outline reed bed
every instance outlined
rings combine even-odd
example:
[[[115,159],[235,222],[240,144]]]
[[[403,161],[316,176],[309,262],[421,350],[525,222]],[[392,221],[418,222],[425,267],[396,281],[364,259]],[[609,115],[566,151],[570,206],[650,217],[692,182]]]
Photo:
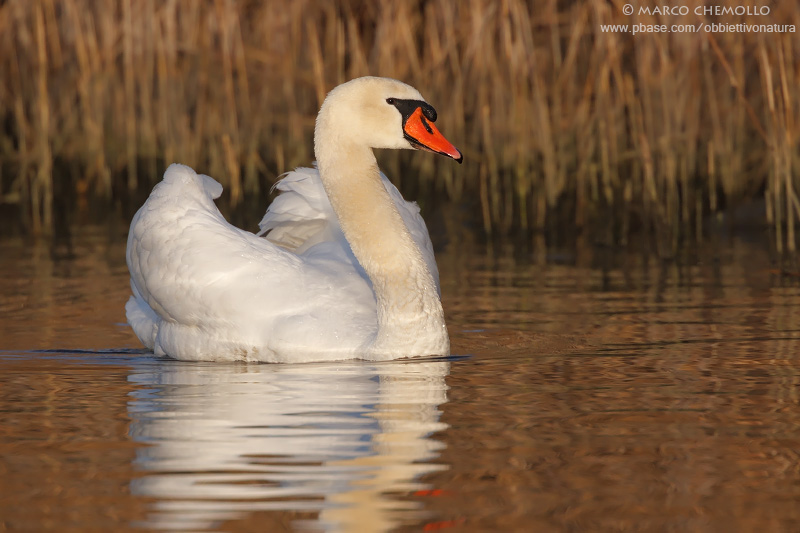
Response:
[[[717,22],[800,26],[795,0],[773,0],[768,16],[622,15],[622,2],[603,0],[528,2],[518,0],[340,1],[128,0],[10,0],[0,5],[0,192],[3,203],[17,203],[34,232],[51,231],[55,204],[104,197],[110,202],[153,186],[169,162],[181,161],[218,178],[228,191],[227,202],[234,207],[248,195],[265,196],[280,173],[311,161],[314,118],[324,96],[334,85],[360,75],[391,76],[417,86],[439,110],[441,130],[466,154],[463,168],[441,158],[382,153],[380,160],[389,174],[423,203],[446,198],[474,205],[488,234],[527,233],[549,227],[598,231],[617,243],[635,231],[654,236],[663,251],[675,250],[682,241],[702,236],[706,219],[746,202],[763,202],[778,248],[795,251],[800,162],[797,137],[800,118],[800,40],[797,33],[697,32],[632,34],[603,32],[603,24],[693,24]],[[65,200],[53,192],[67,177],[71,193]],[[720,0],[713,5],[736,6],[736,2]]]

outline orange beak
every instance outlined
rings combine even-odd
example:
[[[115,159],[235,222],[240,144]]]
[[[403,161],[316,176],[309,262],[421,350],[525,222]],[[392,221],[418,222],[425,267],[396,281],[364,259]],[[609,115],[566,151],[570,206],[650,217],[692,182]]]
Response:
[[[403,129],[406,136],[411,142],[414,147],[423,149],[450,157],[459,163],[461,163],[463,159],[461,152],[442,135],[433,123],[427,120],[423,114],[422,108],[418,107],[408,118],[405,122]]]

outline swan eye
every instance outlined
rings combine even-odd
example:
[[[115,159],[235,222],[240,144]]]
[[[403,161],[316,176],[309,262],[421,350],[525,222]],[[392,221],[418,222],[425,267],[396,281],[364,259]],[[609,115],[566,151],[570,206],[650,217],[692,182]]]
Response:
[[[386,99],[386,102],[391,105],[395,105],[396,104],[396,100],[395,99],[390,97]]]

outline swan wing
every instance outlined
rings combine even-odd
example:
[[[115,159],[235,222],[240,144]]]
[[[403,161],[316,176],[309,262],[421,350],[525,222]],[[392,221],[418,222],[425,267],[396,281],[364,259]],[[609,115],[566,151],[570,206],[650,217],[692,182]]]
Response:
[[[328,199],[317,170],[312,168],[299,168],[286,174],[274,187],[280,193],[273,201],[259,224],[259,235],[266,235],[267,239],[287,249],[300,253],[321,242],[344,239],[335,214]]]
[[[429,270],[433,277],[437,291],[441,295],[438,269],[435,258],[433,247],[426,224],[420,213],[420,209],[417,203],[406,201],[398,190],[385,175],[381,171],[381,177],[386,188],[398,209],[413,239],[421,252]]]
[[[323,186],[318,170],[314,168],[299,168],[287,174],[274,186],[280,193],[272,203],[259,225],[260,230],[258,235],[266,235],[267,239],[280,246],[299,254],[303,254],[320,243],[335,243],[359,271],[363,272],[351,252]],[[394,202],[413,239],[420,250],[439,290],[439,276],[432,245],[427,228],[416,203],[406,201],[398,190],[381,171],[381,178],[385,188]]]
[[[374,296],[368,283],[342,252],[341,246],[322,243],[304,256],[299,256],[269,241],[230,225],[212,202],[223,190],[211,177],[198,175],[189,167],[172,165],[133,220],[128,240],[127,258],[134,294],[126,307],[130,322],[141,341],[158,353],[167,353],[181,359],[227,359],[277,361],[301,361],[352,357],[370,338],[376,328]]]

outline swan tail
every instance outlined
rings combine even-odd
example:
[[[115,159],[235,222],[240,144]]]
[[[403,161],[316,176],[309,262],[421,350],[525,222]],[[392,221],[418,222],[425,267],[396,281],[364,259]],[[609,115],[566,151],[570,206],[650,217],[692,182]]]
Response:
[[[159,319],[155,312],[137,295],[130,297],[125,307],[126,311],[126,317],[135,334],[144,345],[151,350],[154,349],[158,328]]]
[[[169,166],[165,172],[162,182],[158,186],[158,188],[165,187],[170,189],[175,188],[184,194],[194,190],[207,197],[212,200],[219,198],[222,193],[223,189],[222,185],[214,179],[209,176],[201,174],[197,174],[191,167],[185,165],[174,163]]]

